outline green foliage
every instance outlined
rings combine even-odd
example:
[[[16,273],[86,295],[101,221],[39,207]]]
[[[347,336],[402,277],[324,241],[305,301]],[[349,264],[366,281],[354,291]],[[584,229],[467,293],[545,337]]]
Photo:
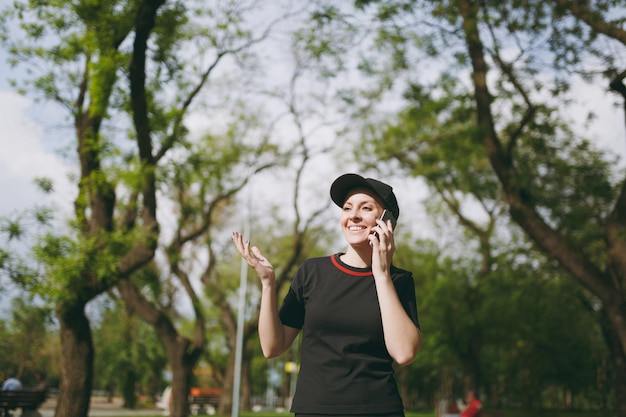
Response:
[[[331,5],[325,5],[312,12],[311,18],[293,33],[293,42],[292,49],[296,55],[296,62],[310,69],[315,68],[322,78],[332,77],[345,68],[345,59],[350,47],[354,42],[357,31],[341,8]]]
[[[39,178],[35,178],[35,182],[39,189],[45,193],[52,193],[54,190],[53,183],[52,179],[43,177]]]
[[[477,275],[478,266],[469,260],[446,257],[432,242],[415,242],[398,248],[397,264],[414,272],[424,346],[413,364],[408,383],[424,395],[436,395],[443,374],[447,369],[456,379],[467,373],[467,359],[474,348],[481,349],[478,364],[482,383],[497,381],[496,387],[485,386],[483,393],[492,401],[522,402],[526,404],[527,394],[539,403],[542,393],[552,390],[570,391],[591,402],[598,391],[596,383],[608,354],[593,311],[587,308],[581,289],[554,268],[549,268],[531,251],[519,249],[527,258],[522,263],[516,248],[512,247],[497,259],[497,270],[484,277]],[[458,383],[453,386],[453,393],[462,397],[462,385]],[[585,329],[585,338],[571,329]],[[551,402],[551,406],[562,407],[558,399]]]
[[[54,329],[51,311],[34,300],[25,296],[13,298],[10,303],[10,307],[4,311],[7,315],[6,320],[0,321],[0,334],[2,338],[0,349],[3,353],[0,363],[3,371],[10,370],[16,371],[24,386],[29,387],[34,386],[34,377],[35,373],[41,372],[47,375],[49,380],[54,381],[59,376],[58,338]]]
[[[97,354],[95,364],[95,386],[100,389],[108,389],[114,387],[121,392],[128,381],[133,381],[141,391],[154,395],[161,392],[165,385],[162,372],[168,362],[163,346],[150,326],[134,315],[125,310],[119,302],[109,302],[102,311],[102,317],[94,328],[94,343],[97,347]]]
[[[5,267],[10,257],[9,253],[3,249],[0,248],[0,270],[3,270]]]
[[[368,124],[363,133],[367,151],[360,158],[363,164],[375,165],[378,160],[398,162],[400,168],[412,176],[424,177],[436,190],[456,190],[466,193],[471,191],[479,198],[485,201],[493,201],[499,199],[499,185],[480,146],[476,142],[476,130],[474,126],[472,95],[466,91],[449,74],[444,74],[435,86],[427,87],[414,83],[408,86],[405,96],[410,104],[395,117]]]
[[[53,304],[63,302],[69,303],[78,300],[90,299],[93,295],[89,285],[95,282],[100,282],[104,285],[118,277],[117,265],[119,260],[139,237],[131,234],[121,232],[100,234],[91,238],[77,239],[62,235],[58,235],[51,232],[45,232],[34,245],[32,254],[37,262],[45,267],[24,276],[20,280],[20,285],[25,289],[39,295]],[[82,275],[85,270],[89,270],[89,276]],[[72,288],[74,292],[68,293],[67,288]]]
[[[468,92],[464,92],[450,76],[444,75],[436,85],[426,87],[415,84],[409,86],[405,95],[410,104],[392,120],[373,123],[364,131],[368,152],[361,159],[363,163],[373,165],[379,160],[397,162],[399,167],[410,175],[423,177],[439,193],[451,194],[458,192],[469,194],[485,204],[495,205],[500,199],[500,187],[482,147],[477,141],[478,132],[474,129],[472,96]],[[615,186],[611,181],[611,171],[614,161],[607,160],[604,154],[594,149],[589,141],[576,137],[558,117],[556,109],[546,106],[536,106],[534,119],[527,125],[523,135],[515,140],[516,168],[519,173],[518,185],[527,190],[527,198],[538,206],[558,231],[570,237],[573,242],[585,246],[591,256],[601,261],[603,247],[600,226],[610,211],[616,192]],[[513,120],[503,128],[505,138],[513,136],[517,125]]]
[[[24,235],[24,231],[19,221],[12,220],[8,220],[3,222],[0,229],[2,232],[7,234],[9,240],[18,239]]]
[[[0,234],[5,235],[6,248],[0,248],[0,282],[7,280],[16,285],[23,288],[29,288],[37,279],[39,273],[37,265],[32,262],[28,257],[24,255],[24,246],[31,235],[33,228],[41,226],[48,227],[52,211],[46,207],[41,207],[26,211],[15,216],[8,216],[0,218]]]
[[[557,272],[526,265],[517,265],[508,273],[499,273],[489,280],[489,285],[482,288],[484,301],[480,319],[485,323],[484,332],[486,343],[485,358],[490,358],[483,363],[485,376],[492,380],[498,380],[512,391],[514,387],[517,392],[524,393],[530,390],[531,398],[537,399],[537,406],[542,393],[550,387],[559,385],[575,394],[583,394],[595,390],[601,364],[608,354],[595,318],[595,313],[587,308],[579,287]],[[586,329],[587,337],[582,338],[570,329]]]

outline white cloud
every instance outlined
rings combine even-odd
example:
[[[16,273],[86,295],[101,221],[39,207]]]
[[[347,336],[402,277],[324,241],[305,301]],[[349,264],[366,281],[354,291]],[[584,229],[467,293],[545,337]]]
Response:
[[[626,128],[625,124],[622,99],[617,93],[609,91],[596,83],[591,84],[578,80],[573,87],[573,96],[577,103],[572,106],[570,115],[575,125],[574,130],[578,132],[585,132],[589,139],[601,149],[621,156],[621,167],[626,163]],[[594,112],[596,118],[591,121],[587,121],[586,115],[590,111]]]
[[[53,201],[56,205],[69,209],[72,199],[71,189],[67,176],[68,168],[58,156],[44,146],[43,141],[45,130],[27,115],[32,103],[31,99],[6,91],[0,91],[0,124],[2,128],[0,160],[0,189],[3,197],[0,201],[0,215],[6,215],[25,210],[40,202],[47,197],[35,186],[34,179],[38,177],[46,177],[53,180],[55,189]]]

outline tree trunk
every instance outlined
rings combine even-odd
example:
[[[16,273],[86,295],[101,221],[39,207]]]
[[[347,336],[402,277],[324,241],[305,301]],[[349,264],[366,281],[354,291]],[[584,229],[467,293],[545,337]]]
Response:
[[[407,382],[409,374],[409,368],[405,366],[402,367],[397,367],[395,371],[395,377],[397,381],[400,395],[403,400],[404,406],[409,409],[413,409],[415,405],[413,400],[418,396],[415,392],[415,388],[410,387]]]
[[[482,355],[482,350],[483,340],[481,326],[473,324],[470,331],[472,335],[466,350],[461,357],[464,373],[463,385],[464,391],[472,390],[479,393],[482,387],[482,383],[480,373],[480,359]],[[469,286],[467,294],[467,303],[469,310],[471,316],[476,317],[480,314],[479,310],[482,303],[482,300],[477,289]],[[480,274],[478,278],[483,278]]]
[[[235,354],[235,349],[231,348],[225,373],[219,407],[218,408],[218,414],[223,415],[229,415],[232,413],[233,399],[234,370]]]
[[[250,354],[247,349],[244,349],[244,353],[242,358],[241,381],[241,398],[240,403],[242,411],[251,411],[252,382],[250,361],[251,359]]]
[[[60,329],[62,349],[61,378],[55,415],[65,417],[87,417],[89,409],[93,380],[94,351],[90,324],[85,314],[83,302],[76,305],[64,308],[56,313],[60,324]]]
[[[186,417],[189,413],[189,407],[188,403],[194,366],[196,361],[184,354],[185,346],[174,341],[174,345],[167,347],[168,352],[175,353],[174,357],[168,354],[172,371],[172,384],[170,417]],[[172,345],[171,340],[168,344]]]
[[[128,322],[124,329],[124,350],[123,354],[125,359],[126,364],[125,369],[120,369],[119,372],[122,377],[122,386],[121,388],[123,400],[123,408],[135,409],[137,405],[137,400],[136,386],[138,378],[136,366],[135,349],[133,348],[136,329],[134,323],[136,319],[130,315]]]
[[[200,356],[204,350],[204,333],[202,324],[196,323],[201,330],[196,332],[198,339],[195,343],[178,333],[168,316],[142,295],[132,282],[127,279],[119,281],[118,287],[123,299],[129,309],[137,313],[141,318],[154,327],[156,333],[166,350],[169,363],[172,368],[172,384],[170,417],[186,417],[189,413],[188,399],[190,391],[194,368]]]
[[[131,365],[129,368],[123,371],[124,377],[122,388],[123,403],[123,407],[129,409],[135,409],[137,405],[137,401],[136,384],[138,379],[137,374],[134,368]]]
[[[615,399],[616,416],[626,416],[626,356],[621,344],[605,311],[602,311],[602,316],[600,320],[603,335],[609,350],[613,366],[610,372],[613,382],[613,388]]]

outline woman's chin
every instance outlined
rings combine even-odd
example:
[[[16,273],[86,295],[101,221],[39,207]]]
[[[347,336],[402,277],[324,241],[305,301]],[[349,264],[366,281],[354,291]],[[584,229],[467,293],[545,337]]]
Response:
[[[362,238],[356,239],[352,238],[354,239],[346,239],[349,245],[353,247],[365,247],[369,248],[371,247],[369,238],[364,239]]]

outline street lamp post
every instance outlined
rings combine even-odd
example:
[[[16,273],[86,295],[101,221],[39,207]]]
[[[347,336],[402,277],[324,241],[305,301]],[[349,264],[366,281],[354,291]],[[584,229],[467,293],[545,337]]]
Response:
[[[236,344],[233,386],[233,399],[232,404],[231,417],[239,417],[240,401],[241,370],[243,346],[243,333],[245,314],[245,304],[247,292],[247,283],[248,265],[244,258],[241,259],[238,308]],[[244,236],[249,236],[250,232],[250,211],[248,206],[246,213],[246,218],[243,230]]]

